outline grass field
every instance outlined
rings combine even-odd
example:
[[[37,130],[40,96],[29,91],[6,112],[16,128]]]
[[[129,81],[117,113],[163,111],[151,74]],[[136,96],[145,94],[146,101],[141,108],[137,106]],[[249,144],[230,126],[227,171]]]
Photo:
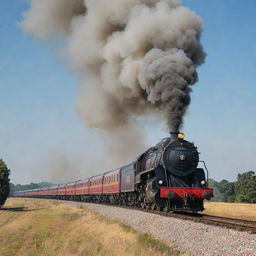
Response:
[[[0,256],[13,256],[17,255],[22,256],[52,256],[56,255],[67,256],[78,256],[82,255],[89,256],[161,256],[186,255],[174,250],[161,241],[148,234],[144,234],[138,233],[133,229],[115,221],[109,220],[85,208],[72,207],[64,206],[53,201],[29,199],[16,199],[10,198],[0,211],[0,225],[1,229],[0,236]]]
[[[256,204],[250,204],[232,203],[212,202],[205,202],[205,209],[204,213],[206,214],[222,216],[226,216],[236,218],[246,219],[251,220],[255,220],[256,222]]]

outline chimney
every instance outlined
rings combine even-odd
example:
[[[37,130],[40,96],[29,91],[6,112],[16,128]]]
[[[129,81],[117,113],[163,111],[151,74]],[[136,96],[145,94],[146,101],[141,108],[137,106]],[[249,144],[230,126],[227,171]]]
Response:
[[[178,139],[178,137],[179,131],[171,131],[170,133],[171,137],[171,141],[173,141],[177,139]]]

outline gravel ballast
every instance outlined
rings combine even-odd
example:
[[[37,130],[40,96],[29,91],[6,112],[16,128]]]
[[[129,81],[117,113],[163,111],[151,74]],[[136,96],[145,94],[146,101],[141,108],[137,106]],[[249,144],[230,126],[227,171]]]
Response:
[[[102,215],[122,222],[123,223],[131,226],[139,232],[146,232],[164,240],[168,244],[172,245],[176,249],[188,252],[190,255],[199,256],[256,256],[256,235],[224,228],[212,226],[200,223],[197,223],[190,221],[167,217],[141,211],[104,205],[86,203],[68,202],[66,200],[65,204],[72,205],[82,205],[101,214]]]

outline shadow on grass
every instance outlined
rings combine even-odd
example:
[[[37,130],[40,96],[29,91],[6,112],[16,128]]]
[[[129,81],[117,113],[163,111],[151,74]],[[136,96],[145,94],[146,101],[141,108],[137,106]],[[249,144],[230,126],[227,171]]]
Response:
[[[0,211],[12,211],[17,212],[21,211],[22,212],[37,211],[45,209],[47,209],[47,207],[34,209],[29,209],[26,207],[2,207],[4,208],[0,208]]]

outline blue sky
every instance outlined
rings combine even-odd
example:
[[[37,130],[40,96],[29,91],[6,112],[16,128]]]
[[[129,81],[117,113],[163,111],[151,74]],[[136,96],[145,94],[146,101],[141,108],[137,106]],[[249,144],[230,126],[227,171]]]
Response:
[[[50,157],[54,157],[55,151],[61,151],[73,161],[86,163],[94,154],[93,150],[99,150],[99,138],[95,132],[85,127],[75,111],[74,106],[79,81],[68,69],[67,63],[63,62],[58,55],[57,47],[58,43],[42,43],[23,33],[17,26],[17,22],[22,19],[22,14],[29,6],[25,0],[10,0],[0,2],[0,90],[1,94],[0,125],[0,155],[7,163],[12,171],[11,179],[15,183],[37,182],[45,180],[58,182],[58,175],[49,174],[46,163]],[[201,158],[207,162],[210,172],[210,176],[218,180],[225,179],[234,180],[239,172],[255,170],[256,162],[255,154],[256,150],[256,122],[255,118],[256,108],[255,96],[256,92],[256,13],[256,1],[252,0],[243,1],[233,0],[217,0],[213,1],[197,0],[184,0],[184,5],[189,7],[204,19],[204,29],[202,37],[202,43],[207,54],[206,63],[199,68],[199,81],[193,88],[192,100],[188,113],[185,118],[184,131],[187,135],[187,139],[194,141],[197,145],[201,154]],[[144,129],[150,144],[155,144],[162,138],[168,135],[163,126],[157,124],[150,127],[145,123]],[[87,175],[82,171],[76,175]]]

